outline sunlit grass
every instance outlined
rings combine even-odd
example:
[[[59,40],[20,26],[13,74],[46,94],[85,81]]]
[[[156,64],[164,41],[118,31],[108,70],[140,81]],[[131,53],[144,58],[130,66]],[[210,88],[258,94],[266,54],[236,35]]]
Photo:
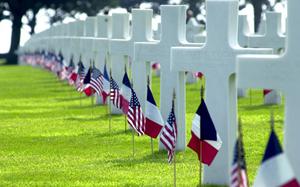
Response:
[[[1,66],[0,71],[0,179],[0,186],[173,186],[173,166],[167,163],[167,152],[158,152],[157,146],[158,142],[154,139],[155,152],[152,157],[150,147],[150,139],[146,137],[135,137],[135,158],[132,157],[132,137],[129,131],[124,132],[124,115],[112,116],[112,131],[109,132],[108,118],[106,106],[91,106],[91,99],[83,98],[65,83],[58,81],[52,74],[36,68],[12,66],[6,67]],[[262,92],[255,89],[252,93],[252,102],[251,106],[249,97],[239,100],[239,112],[243,120],[243,131],[250,182],[252,181],[263,154],[269,133],[269,118],[270,108],[274,108],[276,121],[276,130],[282,140],[283,106],[262,106]],[[196,186],[198,182],[198,163],[195,154],[188,150],[177,154],[177,186]],[[187,85],[187,112],[186,116],[187,126],[187,141],[190,136],[190,124],[195,111],[199,103],[199,84]],[[154,76],[152,85],[156,100],[159,100],[159,79]],[[82,99],[82,106],[79,105]]]

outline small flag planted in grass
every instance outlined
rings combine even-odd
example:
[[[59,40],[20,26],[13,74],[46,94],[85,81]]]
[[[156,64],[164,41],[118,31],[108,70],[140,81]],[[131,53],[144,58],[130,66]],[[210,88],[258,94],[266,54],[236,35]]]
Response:
[[[176,119],[174,111],[174,98],[172,102],[172,107],[170,112],[166,123],[163,129],[160,137],[160,141],[163,143],[165,147],[168,151],[168,162],[171,163],[174,156],[175,152],[177,137],[177,128]]]
[[[120,109],[121,109],[121,103],[120,90],[118,85],[115,80],[114,80],[112,76],[110,78],[110,99],[115,106]]]
[[[193,120],[192,125],[192,136],[189,143],[188,142],[188,147],[195,151],[198,155],[199,160],[203,163],[209,165],[211,164],[218,152],[221,147],[222,143],[222,142],[216,130],[213,122],[211,118],[206,105],[203,98],[202,97],[200,106],[198,108]],[[200,145],[201,142],[201,147]]]
[[[255,187],[268,187],[272,186],[289,187],[300,187],[299,183],[295,177],[293,170],[290,164],[288,159],[284,153],[282,149],[276,134],[273,126],[274,124],[273,115],[271,121],[272,125],[271,132],[269,139],[261,165],[259,169],[253,185]]]
[[[147,98],[145,114],[146,119],[145,130],[145,134],[153,138],[156,138],[159,134],[164,125],[163,119],[161,115],[161,113],[157,106],[150,88],[148,84],[147,89]]]

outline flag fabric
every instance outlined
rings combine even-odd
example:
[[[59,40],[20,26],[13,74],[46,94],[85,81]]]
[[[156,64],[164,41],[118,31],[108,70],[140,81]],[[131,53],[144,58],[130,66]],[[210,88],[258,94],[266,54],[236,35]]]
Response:
[[[94,67],[92,71],[92,73],[90,83],[91,88],[99,95],[103,94],[102,93],[103,87],[103,79],[101,71],[95,67]]]
[[[127,74],[127,73],[126,71],[123,77],[121,89],[121,94],[122,110],[124,114],[127,114],[128,112],[129,104],[131,96],[131,84]]]
[[[75,84],[77,91],[82,92],[83,80],[85,76],[85,68],[82,62],[80,61],[78,64],[78,69],[77,73],[76,80]]]
[[[87,95],[85,96],[90,96],[94,94],[94,90],[92,88],[90,84],[91,78],[92,67],[90,67],[83,81],[83,89],[84,87],[83,92]]]
[[[120,90],[118,85],[115,80],[111,77],[110,80],[110,99],[115,106],[120,109],[121,109],[121,101]]]
[[[272,92],[272,89],[264,89],[263,92],[264,97],[265,96]]]
[[[236,142],[234,149],[234,157],[231,170],[231,187],[248,187],[248,182],[246,164],[244,150],[242,138],[239,137]]]
[[[222,143],[221,139],[218,134],[216,130],[206,105],[203,99],[201,99],[201,103],[197,110],[192,123],[192,130],[191,132],[192,136],[188,144],[188,147],[195,151],[198,155],[198,159],[203,163],[209,165],[207,166],[211,165],[211,164],[218,152],[221,147]],[[201,151],[200,148],[200,141],[201,143]],[[200,127],[200,123],[201,125],[201,130]]]
[[[103,82],[103,86],[102,95],[103,102],[105,105],[106,100],[110,93],[110,79],[107,72],[106,63],[104,66],[104,72],[102,82]]]
[[[159,134],[164,125],[164,122],[160,111],[157,106],[150,88],[148,84],[147,89],[147,99],[145,113],[146,122],[145,125],[145,134],[153,138],[156,138]]]
[[[253,185],[255,187],[269,187],[273,186],[286,187],[300,187],[300,186],[294,174],[291,166],[287,158],[282,149],[276,134],[274,130],[272,129],[268,143],[262,161],[261,165],[259,169]],[[294,166],[297,167],[299,166]]]
[[[144,134],[145,124],[145,118],[141,107],[135,92],[132,88],[131,91],[131,97],[129,105],[128,113],[127,114],[127,120],[130,126],[137,132],[139,136]]]
[[[177,136],[177,128],[176,119],[174,111],[174,107],[172,105],[171,111],[169,114],[167,121],[162,131],[160,138],[160,140],[168,151],[168,162],[171,163],[174,156],[176,146]]]

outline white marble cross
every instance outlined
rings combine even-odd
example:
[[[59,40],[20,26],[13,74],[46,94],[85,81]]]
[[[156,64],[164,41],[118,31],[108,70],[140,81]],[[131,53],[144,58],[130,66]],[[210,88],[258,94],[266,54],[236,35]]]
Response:
[[[286,49],[284,55],[262,55],[256,56],[250,55],[238,57],[239,71],[238,78],[238,84],[246,88],[269,88],[281,90],[285,96],[284,145],[284,150],[290,161],[298,180],[300,179],[300,157],[299,144],[300,138],[299,134],[300,130],[300,109],[299,111],[300,102],[299,98],[300,92],[300,55],[299,51],[300,45],[300,29],[299,20],[300,14],[299,10],[300,4],[300,0],[288,0],[287,5],[288,12]]]
[[[110,51],[112,56],[117,55],[123,57],[123,61],[124,63],[124,57],[128,57],[134,58],[134,42],[141,42],[148,41],[152,36],[152,19],[153,11],[149,9],[148,10],[144,9],[132,9],[132,30],[130,37],[122,39],[112,39],[110,42]],[[140,104],[145,112],[145,105],[147,84],[142,84],[147,82],[147,77],[150,73],[150,63],[138,62],[132,61],[132,70],[133,86],[139,98]],[[122,61],[117,61],[114,68],[118,68],[124,75],[124,64]],[[117,79],[118,83],[121,84],[123,75],[121,75],[120,79]]]
[[[187,41],[193,43],[191,42],[195,42],[194,40],[194,36],[200,33],[201,32],[201,28],[202,28],[200,24],[198,23],[197,22],[195,18],[193,17],[191,17],[187,23],[186,28],[186,37]]]
[[[238,0],[206,0],[207,14],[207,33],[206,42],[203,47],[178,47],[172,48],[172,70],[177,72],[181,75],[186,71],[202,71],[206,79],[206,103],[217,130],[223,142],[221,149],[210,167],[204,166],[204,183],[221,184],[230,185],[230,167],[232,162],[234,142],[236,138],[237,128],[237,115],[236,64],[236,56],[239,54],[262,53],[271,53],[273,50],[261,49],[253,49],[241,48],[238,44],[237,40],[238,30]],[[183,76],[179,76],[179,82],[181,89],[176,92],[181,92],[181,100],[185,103],[184,84]],[[199,102],[200,100],[200,90],[199,92]],[[185,108],[185,104],[182,106]]]
[[[149,40],[146,42],[135,42],[135,50],[134,59],[135,63],[150,61],[155,61],[159,62],[161,67],[160,86],[160,109],[164,120],[166,121],[172,105],[172,99],[173,91],[178,85],[179,76],[176,72],[172,72],[170,68],[171,63],[170,58],[171,47],[178,46],[182,46],[187,44],[185,37],[186,33],[186,11],[187,7],[183,5],[161,5],[161,37],[160,41]],[[185,126],[185,109],[183,106],[183,100],[178,98],[185,97],[176,92],[176,105],[175,114],[177,119],[178,129],[178,133],[176,149],[179,150],[185,150],[186,144],[185,133],[186,135]],[[148,83],[146,81],[140,84],[146,85]],[[160,145],[160,149],[164,149],[161,143]],[[142,93],[146,93],[145,89]]]
[[[95,66],[101,70],[102,73],[104,69],[105,59],[106,58],[108,58],[109,48],[109,41],[111,37],[111,28],[112,30],[111,16],[105,15],[100,15],[96,17],[96,37],[92,40],[93,52],[93,57],[95,60]],[[99,104],[103,104],[103,100],[100,96],[96,98],[96,103]]]
[[[95,39],[96,33],[96,17],[88,17],[84,22],[84,30],[83,35],[84,36],[80,37],[80,50],[82,57],[82,61],[86,64],[84,64],[87,68],[90,64],[90,61],[94,60],[93,57],[94,57],[93,48],[93,40]]]
[[[126,62],[125,63],[124,53],[119,53],[119,51],[117,50],[125,50],[127,49],[121,47],[117,48],[114,47],[115,45],[114,39],[126,40],[130,37],[129,34],[129,14],[127,13],[113,13],[112,16],[112,34],[111,38],[109,42],[110,50],[109,49],[110,61],[110,66],[107,68],[111,67],[112,75],[114,79],[119,84],[117,85],[121,86],[123,76],[125,71],[124,67]],[[114,114],[122,114],[122,110],[119,109],[113,106],[111,108],[111,112]]]
[[[267,12],[266,15],[266,30],[264,34],[260,35],[249,35],[248,42],[248,47],[264,47],[276,49],[284,48],[285,46],[285,37],[281,31],[281,13],[273,12]]]

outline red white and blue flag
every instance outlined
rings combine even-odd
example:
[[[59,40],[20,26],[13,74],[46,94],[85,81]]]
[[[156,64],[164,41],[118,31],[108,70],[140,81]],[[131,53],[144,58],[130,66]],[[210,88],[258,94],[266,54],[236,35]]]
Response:
[[[148,84],[147,89],[147,99],[145,113],[146,120],[145,129],[145,134],[153,138],[156,138],[159,134],[164,125],[164,122],[160,111],[157,106],[150,88]]]
[[[236,142],[234,149],[234,157],[231,170],[231,183],[230,187],[248,187],[247,169],[246,166],[245,156],[242,138],[240,137],[239,137]]]
[[[113,78],[111,75],[110,80],[110,100],[112,101],[113,105],[120,109],[121,109],[121,98],[120,91],[119,87],[117,83]]]
[[[90,84],[91,79],[92,67],[90,67],[83,81],[83,89],[84,87],[83,92],[87,95],[85,96],[90,96],[94,94],[94,90],[92,88]]]
[[[128,112],[130,99],[131,97],[131,88],[132,90],[131,84],[126,71],[125,72],[125,73],[123,77],[121,89],[121,94],[122,110],[124,114],[127,114]]]
[[[93,67],[92,74],[90,82],[90,85],[94,91],[95,92],[99,95],[103,94],[102,93],[103,87],[103,79],[101,71],[95,67]]]
[[[283,187],[300,187],[299,183],[295,177],[293,170],[288,160],[281,147],[275,131],[272,129],[271,133],[260,168],[259,169],[253,185],[255,187],[270,187],[274,186]],[[294,167],[298,167],[300,166],[296,166]]]
[[[106,103],[106,100],[110,93],[110,79],[107,71],[106,64],[104,66],[104,72],[102,82],[103,82],[103,86],[102,95],[103,103]]]
[[[192,123],[192,130],[191,132],[192,136],[189,143],[188,142],[188,147],[195,151],[198,155],[198,159],[203,163],[208,165],[209,167],[217,154],[220,148],[221,148],[222,142],[216,130],[213,122],[209,113],[206,105],[203,99],[201,99],[201,103],[197,110]],[[200,126],[201,123],[201,128]],[[201,151],[200,149],[201,146]]]
[[[168,151],[168,162],[171,163],[173,159],[175,152],[177,137],[177,128],[176,119],[174,111],[174,106],[173,104],[170,112],[166,123],[162,131],[160,138],[160,140]]]
[[[83,88],[82,89],[83,84],[83,80],[85,76],[85,68],[82,62],[83,61],[79,61],[78,65],[78,69],[77,73],[76,80],[75,84],[77,91],[82,92]]]
[[[145,126],[145,118],[141,107],[135,92],[132,88],[131,91],[131,97],[129,105],[128,113],[127,114],[127,120],[131,127],[137,132],[139,136],[144,134]]]

